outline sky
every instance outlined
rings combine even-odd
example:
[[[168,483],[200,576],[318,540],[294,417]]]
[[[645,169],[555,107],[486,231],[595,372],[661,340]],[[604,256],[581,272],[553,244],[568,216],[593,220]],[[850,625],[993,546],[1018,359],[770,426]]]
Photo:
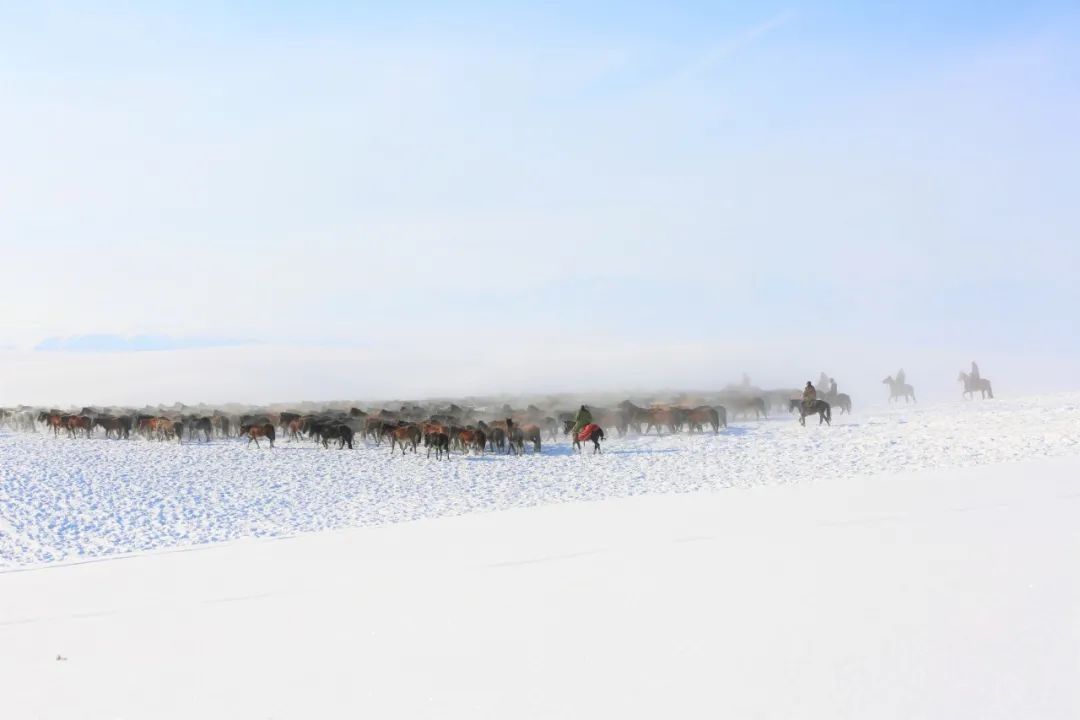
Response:
[[[866,383],[907,363],[946,387],[972,358],[991,359],[1015,385],[1067,386],[1080,352],[1077,323],[1080,220],[1080,12],[1065,3],[680,3],[367,3],[279,2],[131,2],[6,4],[0,8],[0,249],[6,293],[0,332],[0,404],[93,397],[153,402],[185,398],[383,397],[388,394],[554,389],[584,384],[721,386],[748,369],[765,384],[798,385],[825,367]],[[189,378],[193,356],[211,366]],[[223,385],[221,366],[239,368]]]

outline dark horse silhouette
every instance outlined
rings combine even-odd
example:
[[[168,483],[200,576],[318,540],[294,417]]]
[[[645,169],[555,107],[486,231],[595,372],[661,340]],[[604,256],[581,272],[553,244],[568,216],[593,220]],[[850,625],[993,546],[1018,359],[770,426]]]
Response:
[[[962,382],[965,387],[961,395],[973,400],[974,392],[980,392],[983,399],[994,399],[991,383],[988,379],[982,378],[974,378],[966,372],[961,371],[958,377],[958,381]]]
[[[888,385],[890,389],[890,403],[894,400],[903,397],[906,402],[913,401],[917,402],[914,389],[912,385],[900,382],[891,376],[887,376],[881,383]]]
[[[815,400],[812,404],[800,403],[798,408],[800,414],[799,421],[805,428],[806,422],[806,417],[816,414],[819,415],[819,425],[823,422],[831,426],[831,406],[825,400]]]
[[[837,407],[841,414],[847,413],[850,414],[852,407],[852,402],[850,396],[846,393],[826,393],[825,398],[833,407]]]
[[[603,429],[597,425],[594,425],[593,429],[586,438],[586,441],[592,441],[594,446],[594,454],[603,452],[602,451],[599,443],[605,439],[605,435]],[[583,448],[578,433],[573,433],[573,448],[581,452]],[[570,420],[565,422],[564,434],[569,434],[574,427],[574,421]]]
[[[755,419],[768,418],[767,407],[764,398],[759,396],[737,396],[730,399],[728,403],[732,409],[732,417],[734,418],[741,415],[749,419],[750,413],[754,414]]]

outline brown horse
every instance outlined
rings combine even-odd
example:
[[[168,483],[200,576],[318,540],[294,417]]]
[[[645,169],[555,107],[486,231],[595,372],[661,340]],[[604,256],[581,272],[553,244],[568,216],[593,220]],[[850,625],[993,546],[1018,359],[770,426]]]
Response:
[[[90,437],[92,428],[92,419],[86,416],[76,415],[67,416],[65,425],[70,438],[76,438],[81,431],[84,436]]]
[[[721,425],[726,426],[726,416],[722,419],[717,409],[707,406],[702,406],[686,410],[685,409],[683,418],[688,425],[689,432],[703,432],[705,424],[712,427],[714,434],[718,434]]]
[[[520,427],[507,420],[508,430],[507,434],[508,438],[510,450],[515,454],[523,454],[526,442],[531,444],[535,453],[541,453],[541,428],[535,424],[531,424]]]
[[[248,447],[253,440],[259,448],[260,447],[259,438],[269,439],[269,447],[273,450],[276,433],[274,425],[270,423],[265,423],[261,424],[249,424],[241,425],[240,430],[241,435],[248,435]]]
[[[466,451],[470,449],[483,455],[485,451],[487,443],[487,435],[483,430],[477,429],[467,428],[459,431],[457,437],[459,446]]]
[[[629,428],[629,422],[627,417],[627,413],[621,410],[609,410],[599,409],[594,415],[596,424],[606,428],[615,428],[617,434],[621,437],[625,436]]]
[[[163,417],[156,418],[156,428],[159,440],[171,440],[175,437],[178,442],[182,442],[183,425],[182,422]]]
[[[287,427],[288,442],[300,441],[302,438],[303,421],[300,419],[293,419],[288,422]]]
[[[622,411],[624,419],[628,427],[633,429],[637,434],[641,434],[641,428],[642,424],[648,422],[650,418],[650,409],[639,407],[628,400],[619,403],[618,407]]]
[[[130,418],[126,417],[116,417],[102,416],[94,419],[93,424],[104,429],[107,438],[115,435],[116,439],[129,439],[131,426]]]
[[[409,424],[384,428],[383,434],[389,437],[391,441],[391,454],[393,455],[397,446],[400,445],[404,457],[407,447],[416,453],[418,444],[421,438],[421,431],[418,426]]]
[[[66,428],[65,416],[58,412],[48,412],[42,411],[38,416],[38,421],[44,424],[53,431],[54,437],[58,437],[61,429]]]
[[[649,408],[648,418],[644,435],[648,434],[650,429],[655,427],[659,436],[665,426],[673,433],[677,432],[675,412],[671,408],[663,407]]]

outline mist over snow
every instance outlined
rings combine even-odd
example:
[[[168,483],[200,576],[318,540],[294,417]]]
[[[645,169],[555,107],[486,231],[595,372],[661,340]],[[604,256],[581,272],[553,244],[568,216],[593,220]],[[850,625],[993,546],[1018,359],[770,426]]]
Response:
[[[824,371],[834,377],[859,407],[882,404],[889,396],[881,380],[898,369],[896,350],[831,343],[820,351],[797,358],[784,346],[756,347],[602,339],[540,342],[521,337],[503,347],[480,345],[475,349],[446,352],[442,345],[397,345],[372,349],[262,345],[148,352],[45,353],[0,351],[0,395],[7,404],[64,406],[242,402],[255,404],[309,400],[349,400],[372,402],[383,400],[535,393],[646,393],[687,390],[714,391],[740,380],[745,370],[755,385],[768,389],[795,388]],[[993,368],[994,388],[1011,396],[1048,392],[1068,386],[1073,360],[1067,357],[1040,359],[1041,372],[1032,374],[1030,357],[1021,353],[984,355],[979,361],[986,368]],[[903,365],[921,400],[957,400],[961,389],[955,378],[969,360],[955,351],[906,353]]]

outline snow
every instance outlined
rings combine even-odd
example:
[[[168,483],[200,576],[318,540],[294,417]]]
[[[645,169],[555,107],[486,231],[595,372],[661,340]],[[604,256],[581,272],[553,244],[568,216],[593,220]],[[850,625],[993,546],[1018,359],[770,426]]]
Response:
[[[612,439],[604,456],[572,456],[557,446],[541,457],[468,459],[391,458],[386,447],[336,452],[282,446],[273,452],[223,443],[207,447],[5,436],[0,441],[3,570],[0,574],[0,670],[5,718],[581,717],[1072,718],[1080,714],[1080,565],[1080,395],[1057,395],[1017,400],[871,410],[827,428],[799,428],[792,419],[738,424],[720,437]]]
[[[1080,452],[1080,395],[1061,395],[1012,401],[964,402],[924,407],[904,406],[834,418],[834,427],[801,427],[787,414],[767,422],[737,422],[719,435],[610,438],[603,456],[575,455],[565,441],[545,448],[541,456],[463,456],[441,463],[423,456],[391,456],[388,447],[362,444],[350,452],[279,441],[275,450],[259,450],[239,440],[179,445],[158,442],[55,438],[48,434],[0,436],[0,568],[257,537],[400,522],[480,511],[655,493],[687,492],[873,474],[908,469],[958,467]]]

